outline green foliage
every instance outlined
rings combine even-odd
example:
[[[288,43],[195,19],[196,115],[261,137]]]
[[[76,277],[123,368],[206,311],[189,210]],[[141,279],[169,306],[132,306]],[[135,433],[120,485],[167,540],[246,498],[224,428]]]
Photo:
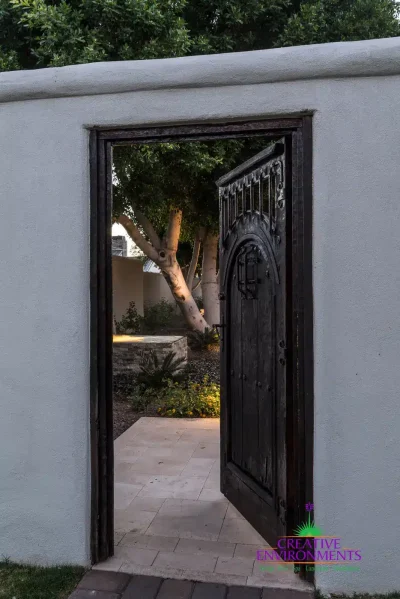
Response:
[[[73,566],[62,566],[45,568],[36,566],[18,565],[6,560],[0,563],[0,597],[6,599],[62,599],[67,598],[74,589],[84,574],[84,568]]]
[[[127,334],[136,334],[140,333],[142,328],[143,318],[138,312],[134,301],[131,301],[127,310],[125,314],[119,322],[114,319],[116,332],[118,335]]]
[[[184,12],[184,16],[192,40],[191,53],[196,54],[223,52],[232,52],[271,48],[277,41],[289,16],[295,11],[299,2],[290,0],[231,0],[188,0]]]
[[[262,49],[284,45],[395,36],[399,34],[398,9],[396,0],[245,0],[141,0],[0,0],[0,69],[5,70],[58,66],[91,62],[155,58]]]
[[[173,205],[183,211],[184,219],[182,225],[182,240],[191,242],[200,225],[218,230],[218,198],[215,183],[217,178],[235,166],[253,153],[254,140],[251,150],[247,150],[249,142],[244,139],[210,142],[165,143],[129,146],[115,146],[113,154],[115,176],[113,194],[114,216],[125,213],[133,217],[136,208],[148,217],[158,234],[162,236],[165,232],[169,211]],[[258,140],[257,149],[265,146],[265,142]]]
[[[398,36],[400,35],[400,23],[399,19],[400,13],[399,3],[395,0],[312,0],[302,3],[299,12],[291,17],[278,41],[277,45],[291,46],[295,45],[380,38]]]
[[[168,386],[162,391],[158,397],[157,402],[159,406],[157,411],[160,416],[171,417],[182,417],[197,418],[214,417],[216,418],[220,416],[220,388],[218,385],[209,383],[206,376],[202,384],[194,383],[190,383],[186,386],[170,382]]]
[[[154,408],[157,401],[159,391],[151,387],[144,388],[143,386],[135,387],[133,392],[128,399],[132,408],[136,412],[145,412],[152,408]]]
[[[163,362],[159,360],[157,353],[153,350],[144,355],[139,363],[140,371],[136,380],[143,389],[159,389],[167,386],[169,381],[177,381],[181,380],[185,377],[184,358],[176,358],[175,354],[172,350],[164,357]]]
[[[141,316],[138,312],[134,301],[131,301],[127,310],[119,322],[114,319],[116,332],[118,335],[125,334],[129,334],[133,335],[141,333],[148,334],[160,334],[170,325],[175,313],[174,306],[164,299],[159,302],[144,309],[144,316]]]
[[[398,3],[394,0],[197,0],[0,0],[0,70],[35,68],[92,62],[168,57],[271,48],[279,46],[386,37],[400,35]],[[124,211],[132,216],[136,208],[145,213],[159,232],[164,231],[171,204],[181,208],[184,213],[182,239],[191,241],[199,224],[217,229],[218,205],[214,181],[222,174],[265,146],[265,140],[260,139],[256,148],[244,140],[239,140],[178,144],[170,143],[114,148],[116,183],[114,191],[115,215]]]
[[[190,47],[189,34],[182,15],[186,0],[2,0],[0,16],[0,26],[4,16],[10,30],[14,29],[14,40],[8,39],[8,50],[20,50],[20,60],[23,69],[32,66],[59,66],[100,61],[154,58],[169,56],[179,56],[187,54]]]
[[[196,331],[190,331],[188,334],[188,343],[190,348],[194,350],[206,350],[210,349],[219,345],[219,337],[216,328],[206,328],[204,332]]]
[[[399,5],[395,0],[240,0],[0,0],[0,70],[28,69],[93,62],[156,58],[263,49],[281,46],[400,36]],[[169,211],[172,205],[183,210],[182,240],[191,242],[199,225],[218,230],[218,204],[214,180],[265,146],[265,139],[254,140],[223,140],[212,142],[150,144],[141,146],[118,146],[114,148],[114,165],[115,171],[114,206],[115,216],[124,212],[134,217],[135,210],[139,209],[150,219],[158,233],[165,231]]]
[[[171,325],[171,322],[175,314],[174,306],[168,302],[163,298],[161,301],[154,305],[145,307],[144,312],[143,324],[142,326],[144,331],[149,334],[158,334]]]

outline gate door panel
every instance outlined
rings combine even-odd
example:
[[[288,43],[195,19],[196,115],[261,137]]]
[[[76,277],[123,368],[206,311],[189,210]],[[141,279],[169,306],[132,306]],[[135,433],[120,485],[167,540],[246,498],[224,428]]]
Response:
[[[221,233],[220,241],[221,293],[221,321],[223,333],[221,337],[221,408],[222,451],[221,456],[221,487],[224,494],[270,544],[275,545],[278,536],[286,534],[286,431],[287,359],[286,236],[288,202],[286,181],[289,180],[284,140],[269,147],[219,180]]]

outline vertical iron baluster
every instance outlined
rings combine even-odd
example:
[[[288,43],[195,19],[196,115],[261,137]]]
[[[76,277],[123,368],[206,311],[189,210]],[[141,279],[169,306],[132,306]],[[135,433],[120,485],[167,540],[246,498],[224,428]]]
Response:
[[[259,212],[261,216],[263,213],[263,184],[262,173],[260,174],[259,185]]]
[[[271,172],[269,167],[268,169],[268,205],[269,225],[269,231],[271,234],[272,230],[272,193],[271,176]]]
[[[250,210],[252,214],[254,211],[254,191],[253,182],[250,177],[250,189],[249,187],[250,195]]]
[[[226,194],[224,200],[224,218],[225,224],[224,222],[225,230],[225,237],[228,235],[229,229],[228,210],[229,194]]]
[[[238,202],[237,193],[237,189],[236,186],[233,190],[234,204],[234,219],[236,220],[238,216]]]
[[[224,238],[223,215],[222,206],[222,188],[219,188],[219,219],[220,237],[220,245],[222,245],[222,242]]]
[[[222,238],[222,242],[224,243],[226,236],[227,232],[226,227],[226,218],[225,209],[226,199],[225,194],[221,194],[221,224]]]
[[[276,198],[277,192],[277,172],[276,167],[274,164],[273,167],[271,178],[271,221],[274,225],[274,221],[276,221],[276,204],[277,196]]]
[[[227,213],[227,231],[228,231],[231,225],[231,190],[229,190],[229,192],[227,195],[227,207],[226,205]]]

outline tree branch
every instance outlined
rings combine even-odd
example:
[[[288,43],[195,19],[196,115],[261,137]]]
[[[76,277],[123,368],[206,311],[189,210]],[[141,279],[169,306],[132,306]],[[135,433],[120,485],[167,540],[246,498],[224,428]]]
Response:
[[[137,227],[130,218],[125,215],[121,215],[118,219],[118,223],[124,227],[128,234],[134,242],[145,254],[149,258],[155,262],[157,262],[158,258],[158,253],[156,249],[147,241],[144,238]]]
[[[182,211],[178,209],[171,209],[169,216],[169,220],[168,227],[165,238],[166,248],[172,252],[176,252],[178,248],[181,227],[182,217]]]
[[[201,278],[199,278],[195,285],[191,288],[192,293],[198,288],[202,281]]]
[[[135,210],[135,216],[145,232],[154,248],[158,251],[161,249],[161,243],[160,239],[155,230],[152,224],[144,214],[137,210]]]
[[[200,252],[200,238],[197,233],[194,242],[193,250],[190,264],[188,272],[186,277],[186,281],[189,289],[191,290],[193,286],[193,282],[196,269]]]

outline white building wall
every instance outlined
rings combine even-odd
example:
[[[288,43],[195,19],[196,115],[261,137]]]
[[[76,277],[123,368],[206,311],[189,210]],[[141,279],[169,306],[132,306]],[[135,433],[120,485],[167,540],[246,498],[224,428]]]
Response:
[[[152,306],[164,299],[169,303],[175,305],[177,313],[181,312],[166,281],[164,276],[160,273],[145,272],[143,275],[143,288],[144,306]],[[193,298],[201,298],[201,287],[200,285],[193,291]],[[194,283],[195,285],[199,279],[194,279]]]
[[[237,55],[230,57],[196,57],[180,63],[173,73],[159,61],[137,66],[138,78],[132,77],[132,64],[111,66],[91,65],[42,72],[0,75],[0,101],[13,100],[0,105],[0,283],[0,402],[0,553],[14,560],[86,564],[89,560],[90,494],[89,429],[89,151],[87,126],[142,125],[239,120],[314,111],[314,185],[313,238],[315,382],[314,495],[316,518],[325,533],[342,537],[345,546],[359,548],[363,556],[360,573],[317,573],[317,586],[324,592],[389,591],[400,588],[399,550],[400,464],[399,366],[400,256],[400,127],[398,118],[400,98],[400,39],[358,44],[341,44]],[[75,96],[28,100],[33,97],[67,93]],[[59,232],[54,239],[42,234],[47,227]]]
[[[118,323],[126,313],[129,307],[130,302],[134,301],[136,309],[140,315],[143,315],[144,301],[144,296],[143,281],[144,277],[143,268],[143,263],[139,260],[127,257],[113,256],[112,261],[113,306],[113,311],[114,317]]]

